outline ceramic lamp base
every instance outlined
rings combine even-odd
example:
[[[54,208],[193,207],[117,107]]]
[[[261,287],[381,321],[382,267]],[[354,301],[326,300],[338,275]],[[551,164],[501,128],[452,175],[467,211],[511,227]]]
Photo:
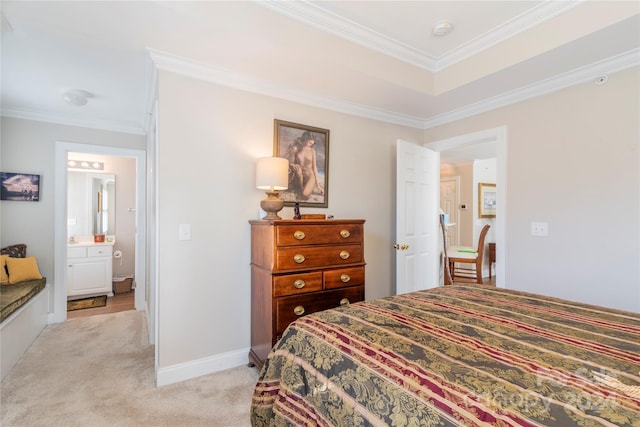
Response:
[[[265,191],[268,197],[262,200],[260,203],[261,208],[268,214],[261,219],[265,220],[274,220],[283,219],[276,214],[284,207],[284,202],[278,197],[279,191]]]

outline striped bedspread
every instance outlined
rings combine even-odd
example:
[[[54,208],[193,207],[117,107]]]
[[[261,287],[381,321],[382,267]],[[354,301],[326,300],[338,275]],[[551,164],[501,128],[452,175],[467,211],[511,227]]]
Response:
[[[251,418],[252,426],[559,426],[640,426],[640,314],[601,308],[538,295],[487,287],[455,285],[359,303],[302,317],[289,326],[264,365],[253,396]]]

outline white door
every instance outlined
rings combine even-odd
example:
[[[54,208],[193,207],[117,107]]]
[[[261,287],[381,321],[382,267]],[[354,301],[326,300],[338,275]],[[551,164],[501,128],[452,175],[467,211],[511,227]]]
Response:
[[[394,245],[396,252],[396,295],[439,286],[439,272],[440,268],[439,247],[439,153],[421,146],[398,139],[397,143],[396,198],[396,241]]]
[[[441,178],[440,183],[440,207],[444,213],[448,215],[448,222],[446,230],[447,247],[454,245],[459,245],[459,221],[458,214],[459,198],[458,194],[459,184],[459,177],[457,176],[451,177]]]

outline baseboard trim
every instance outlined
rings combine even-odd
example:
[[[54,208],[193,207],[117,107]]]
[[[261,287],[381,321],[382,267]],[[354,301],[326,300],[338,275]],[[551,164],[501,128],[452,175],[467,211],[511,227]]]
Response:
[[[249,363],[248,356],[250,348],[246,348],[209,357],[184,363],[174,365],[157,369],[156,384],[159,387],[183,381],[228,369],[243,365]]]

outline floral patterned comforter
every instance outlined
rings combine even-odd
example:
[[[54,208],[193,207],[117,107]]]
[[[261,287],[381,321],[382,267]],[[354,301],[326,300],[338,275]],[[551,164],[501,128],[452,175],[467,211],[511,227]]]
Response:
[[[607,309],[538,295],[489,287],[456,285],[364,302],[305,316],[292,323],[272,351],[261,372],[252,400],[251,421],[253,426],[563,426],[640,426],[640,314]]]

